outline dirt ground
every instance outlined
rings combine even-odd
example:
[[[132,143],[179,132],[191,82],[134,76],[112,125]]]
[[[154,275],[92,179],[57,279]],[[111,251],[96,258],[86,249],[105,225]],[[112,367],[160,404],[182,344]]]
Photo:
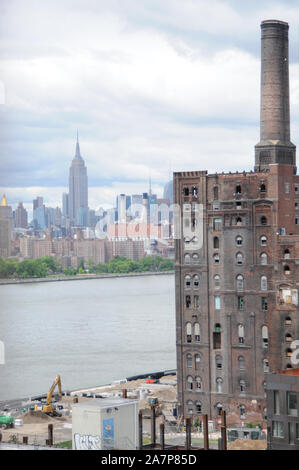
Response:
[[[228,450],[266,450],[267,448],[267,441],[265,440],[259,440],[241,439],[237,439],[237,440],[233,442],[229,442],[227,446]]]

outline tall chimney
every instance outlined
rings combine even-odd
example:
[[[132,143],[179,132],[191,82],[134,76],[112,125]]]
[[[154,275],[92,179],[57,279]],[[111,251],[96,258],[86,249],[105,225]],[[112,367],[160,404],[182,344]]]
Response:
[[[266,170],[269,164],[279,164],[296,165],[296,146],[290,142],[290,117],[289,94],[289,74],[288,41],[288,23],[276,20],[266,20],[261,23],[261,98],[260,121],[260,141],[255,147],[255,171],[261,171]]]

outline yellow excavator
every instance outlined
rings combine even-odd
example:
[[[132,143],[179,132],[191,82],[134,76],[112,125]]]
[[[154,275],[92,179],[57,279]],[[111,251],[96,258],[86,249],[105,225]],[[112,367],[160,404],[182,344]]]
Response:
[[[53,408],[52,404],[51,404],[53,392],[54,392],[56,385],[58,385],[59,392],[59,396],[62,396],[62,392],[61,381],[60,375],[57,375],[57,376],[48,392],[46,400],[47,405],[44,405],[42,410],[43,412],[53,416],[53,415],[57,415],[60,413],[56,413]],[[37,405],[35,405],[35,412],[37,409]]]

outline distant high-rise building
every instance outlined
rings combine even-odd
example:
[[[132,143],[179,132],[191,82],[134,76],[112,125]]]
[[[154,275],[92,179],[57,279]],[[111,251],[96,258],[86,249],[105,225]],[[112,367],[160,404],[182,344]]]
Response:
[[[46,228],[47,224],[46,209],[44,204],[43,203],[43,197],[39,197],[34,200],[33,201],[33,220],[35,228],[42,230]]]
[[[165,199],[169,199],[171,206],[173,203],[173,180],[170,180],[164,187],[163,198]]]
[[[128,211],[129,207],[130,209],[131,201],[131,197],[124,194],[120,194],[119,196],[118,194],[116,201],[118,217],[118,222],[121,223],[126,223]]]
[[[8,204],[4,194],[0,206],[0,257],[6,258],[10,256],[11,252],[11,241],[12,219],[12,208]]]
[[[43,205],[43,197],[37,197],[37,198],[33,200],[33,212],[36,208],[37,209]]]
[[[84,161],[80,153],[80,149],[78,137],[78,133],[77,135],[76,152],[71,165],[69,175],[69,213],[71,221],[73,225],[78,225],[87,226],[88,220],[88,184],[87,169]]]
[[[28,222],[28,217],[27,212],[23,205],[22,201],[20,201],[16,210],[15,211],[15,227],[18,228],[27,228]]]
[[[65,217],[69,217],[69,194],[67,193],[63,193],[62,198],[62,215]]]

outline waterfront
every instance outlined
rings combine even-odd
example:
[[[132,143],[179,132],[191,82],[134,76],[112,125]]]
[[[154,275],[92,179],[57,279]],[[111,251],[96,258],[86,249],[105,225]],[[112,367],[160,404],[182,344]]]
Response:
[[[0,286],[1,313],[0,318],[0,339],[5,343],[5,364],[0,366],[0,401],[43,393],[48,389],[57,374],[61,374],[63,389],[75,389],[105,384],[132,375],[159,370],[176,368],[175,344],[174,275],[168,275],[148,276],[126,278],[78,280],[74,281],[9,285]]]

